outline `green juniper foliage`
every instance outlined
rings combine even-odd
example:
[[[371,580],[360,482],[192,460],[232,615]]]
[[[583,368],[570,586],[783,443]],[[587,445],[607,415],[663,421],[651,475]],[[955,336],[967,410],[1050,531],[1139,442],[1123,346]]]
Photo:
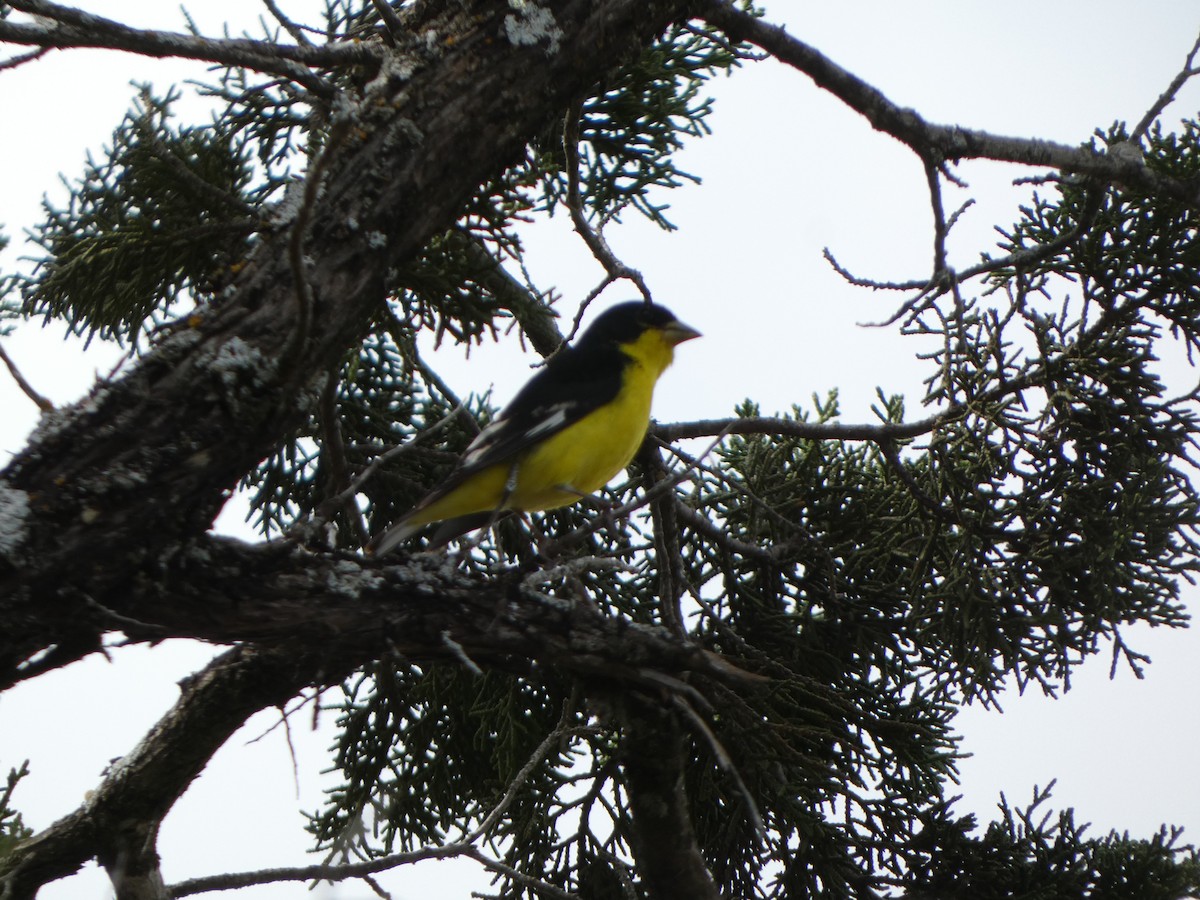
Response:
[[[33,832],[23,821],[21,813],[11,806],[11,799],[15,788],[20,781],[29,774],[29,764],[26,760],[19,769],[10,769],[4,786],[0,793],[0,861],[6,856],[12,847],[31,836]]]
[[[101,161],[89,160],[82,180],[72,186],[68,206],[61,210],[45,201],[46,218],[33,237],[45,254],[22,287],[27,312],[65,320],[78,332],[131,340],[190,291],[194,299],[211,299],[225,271],[243,256],[257,221],[245,192],[253,175],[243,147],[222,130],[202,127],[171,128],[170,109],[179,94],[158,98],[145,86],[132,111],[114,132],[112,144]]]
[[[618,506],[645,494],[655,461],[689,476],[649,508],[611,524],[580,506],[502,523],[456,564],[633,622],[676,624],[748,678],[737,685],[697,676],[670,707],[666,685],[620,692],[520,658],[479,675],[450,650],[438,660],[386,656],[349,679],[334,702],[341,732],[333,756],[338,783],[308,825],[321,850],[365,860],[460,839],[490,820],[489,846],[508,867],[588,899],[643,896],[635,867],[623,727],[643,704],[667,702],[685,743],[685,785],[699,848],[725,897],[1182,897],[1200,890],[1200,861],[1167,830],[1148,839],[1086,838],[1069,811],[1046,819],[1006,806],[985,830],[954,812],[946,791],[955,774],[954,712],[968,701],[991,702],[1009,681],[1057,691],[1081,660],[1106,648],[1138,667],[1122,630],[1131,624],[1183,625],[1178,583],[1197,575],[1197,498],[1189,454],[1197,426],[1194,396],[1172,397],[1159,377],[1157,358],[1174,348],[1197,349],[1200,254],[1195,213],[1169,201],[1067,179],[1026,208],[999,248],[1020,262],[908,307],[899,331],[928,345],[927,414],[942,412],[940,424],[916,440],[849,441],[754,434],[726,438],[702,461],[693,447],[651,447],[609,497]],[[494,411],[488,397],[459,398],[419,351],[415,334],[469,346],[503,338],[513,326],[544,356],[557,346],[549,289],[524,270],[518,225],[568,202],[561,127],[540,136],[509,169],[480,187],[455,224],[391,277],[387,300],[322,393],[318,413],[245,480],[258,526],[274,536],[307,519],[335,523],[337,547],[354,551],[441,480]],[[44,255],[21,285],[27,312],[132,343],[178,302],[221,303],[221,288],[289,200],[289,190],[328,139],[328,110],[234,68],[201,91],[220,105],[209,125],[181,127],[170,118],[175,95],[143,90],[103,161],[89,163],[65,210],[51,207],[35,238]],[[698,26],[675,28],[562,117],[578,116],[583,212],[600,224],[630,208],[669,229],[663,190],[694,181],[673,158],[685,139],[707,133],[706,81],[739,65],[744,50]],[[1151,133],[1147,164],[1182,178],[1196,177],[1200,131],[1190,122],[1177,134]],[[374,4],[329,0],[327,34],[367,39],[380,28]],[[836,393],[782,417],[819,426],[838,421]],[[904,423],[905,401],[880,391],[879,424]],[[503,875],[494,890],[505,898],[536,896],[527,882]],[[344,490],[382,454],[406,444],[350,496]],[[535,538],[557,542],[551,571],[539,573]],[[366,72],[334,73],[348,93],[361,89]],[[21,828],[0,803],[0,841]],[[749,400],[735,415],[760,414]]]
[[[4,336],[10,333],[13,327],[12,323],[21,318],[21,304],[17,296],[17,285],[18,279],[14,276],[0,273],[0,336]],[[0,252],[3,252],[9,243],[9,239],[2,233],[0,233]]]
[[[1135,839],[1113,832],[1101,837],[1085,837],[1086,825],[1076,825],[1071,810],[1053,814],[1043,810],[1051,792],[1034,789],[1034,800],[1024,809],[1013,809],[1002,796],[1000,805],[1001,819],[989,825],[982,836],[974,836],[977,826],[972,815],[956,819],[945,804],[921,814],[919,831],[914,835],[906,873],[901,882],[911,900],[953,898],[1057,900],[1066,897],[1086,897],[1095,900],[1165,900],[1193,896],[1200,876],[1200,858],[1192,847],[1179,845],[1180,832],[1164,827],[1148,839]]]

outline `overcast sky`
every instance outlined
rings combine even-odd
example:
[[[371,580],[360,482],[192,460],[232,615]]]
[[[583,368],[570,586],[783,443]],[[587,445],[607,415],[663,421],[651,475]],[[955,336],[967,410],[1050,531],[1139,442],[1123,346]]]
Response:
[[[857,274],[901,280],[927,274],[932,256],[929,207],[921,169],[915,157],[792,71],[764,62],[715,83],[714,135],[687,148],[680,165],[705,180],[669,196],[677,232],[667,235],[632,217],[606,235],[624,261],[642,270],[657,298],[706,336],[681,347],[659,390],[654,415],[662,421],[725,416],[746,396],[771,412],[839,388],[846,421],[867,421],[876,386],[908,395],[910,415],[917,415],[922,373],[913,343],[855,323],[884,319],[899,299],[847,287],[821,259],[826,245]],[[857,2],[802,4],[775,1],[767,16],[933,121],[1076,143],[1115,120],[1137,121],[1172,78],[1200,29],[1200,9],[1178,0],[1018,2]],[[1109,682],[1107,655],[1082,668],[1067,696],[1057,700],[1012,693],[1002,699],[1004,713],[969,708],[957,721],[969,758],[962,761],[961,808],[990,821],[1000,792],[1022,805],[1034,787],[1058,778],[1053,806],[1073,806],[1098,835],[1113,827],[1146,837],[1164,822],[1187,826],[1191,843],[1200,835],[1200,782],[1193,763],[1200,722],[1194,691],[1200,680],[1200,656],[1194,631],[1131,630],[1128,642],[1154,659],[1141,681],[1123,669]],[[41,678],[0,697],[0,771],[31,758],[33,771],[14,799],[36,829],[75,808],[110,759],[124,755],[179,694],[175,683],[214,654],[206,646],[176,641],[153,648],[124,648]],[[279,718],[264,713],[232,739],[167,819],[160,844],[167,879],[306,862],[298,810],[319,806],[318,776],[331,730],[313,734],[296,722],[300,795],[281,729],[250,745]],[[21,255],[20,230],[37,221],[41,195],[64,198],[57,174],[76,175],[87,151],[98,152],[128,107],[132,81],[152,80],[159,88],[202,71],[193,64],[73,50],[0,75],[0,117],[8,124],[0,148],[0,216],[14,244],[5,260]],[[3,342],[33,385],[60,404],[76,399],[120,354],[109,346],[83,350],[56,327],[25,327]],[[952,236],[953,263],[966,266],[994,244],[993,226],[1014,222],[1017,199],[1005,185],[1028,170],[977,163],[960,169],[972,189],[946,201],[951,208],[970,195],[980,200]],[[561,217],[527,232],[534,278],[559,287],[567,316],[603,275]],[[485,348],[442,359],[454,388],[464,393],[494,388],[505,400],[529,373],[512,348]],[[487,886],[474,864],[439,864],[385,879],[396,897],[450,900]],[[0,377],[0,451],[17,450],[36,420],[36,410],[6,377]],[[181,16],[169,3],[131,1],[88,5],[140,25],[179,28]],[[92,870],[46,889],[43,898],[108,897],[107,879]],[[195,9],[200,26],[215,34],[225,19],[244,24],[255,4],[210,1]],[[1200,107],[1200,88],[1191,84],[1165,117],[1169,125]],[[316,897],[366,898],[366,888],[351,884],[316,892]],[[247,890],[249,900],[299,896],[299,887]],[[1167,376],[1190,386],[1196,374],[1176,371]],[[296,16],[315,3],[281,3]],[[604,301],[626,299],[632,293],[611,288]],[[238,530],[237,512],[223,518],[222,528]],[[179,110],[201,116],[198,103]]]

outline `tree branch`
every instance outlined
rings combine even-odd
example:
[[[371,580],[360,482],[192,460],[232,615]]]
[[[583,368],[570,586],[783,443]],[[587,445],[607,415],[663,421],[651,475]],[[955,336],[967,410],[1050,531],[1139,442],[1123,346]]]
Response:
[[[11,8],[54,21],[54,27],[0,20],[0,41],[44,48],[97,48],[119,50],[157,58],[180,57],[245,68],[282,77],[303,86],[319,97],[330,100],[337,93],[332,85],[312,71],[310,67],[329,68],[379,63],[377,50],[366,44],[346,43],[320,46],[269,44],[250,39],[201,37],[187,34],[133,28],[110,19],[44,0],[13,0]]]
[[[21,846],[0,871],[0,881],[15,900],[31,897],[39,885],[69,874],[94,854],[113,871],[114,880],[158,877],[133,863],[152,857],[157,823],[217,748],[256,710],[282,704],[310,684],[336,684],[352,669],[388,650],[416,659],[451,659],[444,642],[445,634],[482,663],[501,664],[515,655],[586,677],[643,688],[679,683],[688,672],[744,686],[760,680],[664,629],[610,618],[587,604],[573,604],[521,587],[517,575],[487,582],[448,571],[441,558],[425,557],[390,566],[315,555],[285,542],[251,545],[226,538],[205,538],[189,553],[179,554],[155,580],[136,578],[127,604],[141,619],[153,618],[154,639],[168,634],[224,641],[253,641],[260,649],[242,647],[223,655],[185,684],[183,697],[135,751],[121,761],[86,805]],[[306,869],[280,877],[325,877]],[[128,852],[134,845],[145,848],[140,857]],[[126,626],[137,640],[137,626]]]
[[[642,698],[630,696],[627,700],[624,718],[624,734],[620,749],[621,764],[628,790],[634,829],[631,838],[640,877],[652,898],[664,900],[683,897],[693,900],[721,900],[698,847],[683,782],[683,771],[687,762],[683,739],[674,716]]]
[[[1179,91],[1188,80],[1200,73],[1200,67],[1195,66],[1196,57],[1200,49],[1200,35],[1196,40],[1186,56],[1184,64],[1173,80],[1130,132],[1129,141],[1138,145],[1154,122],[1177,96]]]
[[[253,544],[214,536],[200,538],[193,546],[94,601],[103,606],[121,604],[127,615],[123,631],[135,641],[183,637],[218,643],[252,642],[264,647],[308,647],[325,658],[331,670],[376,658],[388,650],[423,659],[451,659],[444,640],[447,635],[477,662],[491,663],[516,654],[585,675],[643,684],[653,680],[650,672],[678,675],[691,671],[729,679],[730,667],[698,646],[657,626],[644,626],[608,618],[589,606],[555,598],[524,585],[522,571],[491,579],[454,572],[438,554],[421,554],[399,564],[384,565],[357,557],[314,554],[287,541]],[[93,618],[97,628],[112,627],[101,617]]]
[[[555,321],[555,313],[545,301],[509,273],[500,262],[477,237],[460,230],[453,230],[446,235],[449,243],[465,255],[470,266],[478,271],[472,274],[495,298],[498,304],[513,315],[522,332],[542,357],[548,357],[560,347],[564,338]]]
[[[263,0],[264,4],[275,19],[300,46],[311,46],[312,42],[308,38],[303,28],[287,17],[273,0]]]
[[[54,410],[54,404],[38,392],[24,377],[14,362],[9,356],[3,346],[0,344],[0,360],[4,363],[13,379],[21,390],[43,412],[49,412]]]
[[[145,896],[139,882],[161,883],[153,843],[159,822],[222,744],[257,710],[283,703],[318,678],[334,684],[346,673],[294,647],[276,652],[242,647],[226,652],[184,683],[181,698],[132,751],[112,766],[103,781],[80,808],[17,846],[0,863],[0,895],[7,900],[31,900],[42,885],[75,872],[84,863],[95,856],[108,869],[120,896]]]
[[[588,221],[580,190],[580,168],[579,147],[582,104],[577,102],[570,107],[565,120],[563,142],[565,158],[565,174],[568,189],[567,204],[574,227],[596,259],[605,269],[607,276],[601,287],[594,291],[581,307],[576,319],[575,329],[587,305],[603,288],[613,281],[624,278],[633,282],[648,302],[652,299],[651,293],[640,271],[627,266],[618,258],[604,238],[600,227],[593,229]]]
[[[0,475],[14,496],[32,497],[14,548],[0,570],[0,607],[9,625],[0,641],[0,685],[24,677],[34,665],[61,664],[93,651],[103,624],[85,597],[129,618],[157,621],[131,609],[122,588],[159,569],[208,528],[230,489],[310,415],[325,373],[338,366],[382,305],[389,271],[413,259],[432,237],[450,229],[475,189],[520,156],[529,137],[549,127],[573,97],[585,91],[687,10],[686,0],[571,0],[553,10],[559,36],[553,46],[505,39],[509,4],[486,0],[416,6],[415,22],[431,48],[419,67],[387,66],[364,89],[361,101],[341,104],[334,127],[349,135],[328,162],[321,191],[307,212],[312,321],[303,341],[293,348],[300,287],[288,254],[292,239],[287,220],[254,249],[217,306],[205,309],[194,326],[173,330],[118,380],[100,385],[86,401],[53,414]],[[26,29],[25,39],[79,41],[178,56],[180,47],[214,60],[265,52],[260,45],[147,35],[41,0],[21,0],[17,8],[60,21],[56,29],[1,21],[6,28]],[[293,47],[287,53],[311,63],[321,48]],[[72,36],[82,23],[95,30]]]
[[[924,160],[941,161],[968,159],[983,159],[1049,167],[1091,176],[1175,198],[1195,209],[1200,209],[1200,193],[1195,185],[1151,171],[1134,155],[1106,154],[1084,147],[1074,147],[1040,139],[999,136],[978,130],[929,123],[913,109],[900,107],[874,87],[782,29],[733,6],[726,0],[707,0],[702,16],[711,24],[723,30],[733,42],[749,42],[809,76],[815,83],[864,116],[876,130],[889,134],[908,146]]]
[[[953,416],[952,410],[914,422],[868,424],[818,423],[788,419],[756,416],[665,424],[653,423],[650,432],[660,440],[668,442],[691,438],[712,437],[724,434],[760,434],[795,437],[818,440],[874,441],[911,439],[929,433]]]

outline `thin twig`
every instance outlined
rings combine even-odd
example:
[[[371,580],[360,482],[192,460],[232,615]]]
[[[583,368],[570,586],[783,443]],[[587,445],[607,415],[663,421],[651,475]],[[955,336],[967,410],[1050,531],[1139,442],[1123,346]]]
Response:
[[[856,274],[839,262],[827,245],[823,250],[823,256],[837,274],[852,286],[869,288],[873,290],[902,291],[921,289],[928,286],[928,279],[916,279],[900,282],[894,282],[871,279]]]
[[[580,896],[564,891],[549,883],[525,874],[516,869],[484,855],[481,851],[472,846],[465,849],[461,855],[474,860],[490,870],[503,875],[543,896],[556,900],[581,900]]]
[[[414,329],[396,316],[391,306],[387,305],[385,309],[387,328],[404,357],[420,374],[424,382],[438,391],[446,402],[452,405],[459,414],[463,425],[470,437],[477,436],[481,429],[477,420],[466,412],[465,403],[446,383],[435,370],[426,363],[420,354],[413,337]]]
[[[455,659],[474,676],[481,677],[485,674],[482,668],[469,657],[462,645],[451,637],[449,630],[443,630],[440,635],[442,643],[450,652],[451,656]]]
[[[732,56],[738,59],[756,62],[769,58],[769,54],[765,52],[759,53],[738,46],[731,42],[719,33],[704,30],[685,22],[682,26],[683,30],[705,40],[711,41],[721,47]]]
[[[957,290],[957,286],[977,277],[1007,269],[1022,272],[1068,248],[1089,232],[1095,221],[1107,189],[1100,185],[1093,185],[1087,192],[1078,222],[1070,230],[1043,244],[1018,250],[1000,257],[989,259],[957,273],[947,270],[935,274],[931,280],[924,282],[897,283],[893,289],[919,289],[919,293],[905,302],[888,318],[879,322],[860,323],[872,327],[887,327],[906,317],[910,318],[929,308],[933,301],[948,292]]]
[[[657,438],[669,442],[685,439],[725,435],[759,434],[777,436],[788,436],[816,440],[855,441],[908,440],[928,434],[947,421],[961,414],[962,410],[956,405],[928,418],[906,422],[887,422],[876,424],[855,424],[832,422],[817,423],[800,420],[758,416],[651,425],[651,433]]]
[[[736,789],[746,806],[747,816],[760,840],[766,839],[765,827],[755,801],[732,759],[706,721],[679,694],[672,694],[670,698],[673,705],[683,713],[685,717],[703,737],[713,753],[720,769],[732,778]]]
[[[320,692],[314,692],[311,698],[300,693],[298,703],[289,709],[285,707],[278,707],[281,715],[280,720],[266,727],[255,736],[244,741],[247,746],[257,743],[263,740],[278,728],[285,725],[288,717],[303,710],[311,702],[316,703]]]
[[[651,518],[657,564],[659,607],[663,622],[671,631],[681,637],[687,636],[680,600],[686,583],[680,547],[679,525],[675,507],[678,496],[674,495],[661,497],[650,504]],[[643,470],[643,482],[649,488],[669,474],[663,459],[660,446],[654,441],[646,441],[636,457]]]
[[[323,450],[328,454],[329,474],[327,485],[329,496],[318,505],[313,521],[322,523],[331,518],[335,511],[340,509],[353,529],[359,546],[364,546],[369,539],[368,530],[354,498],[357,493],[350,479],[350,468],[337,407],[337,391],[340,381],[338,369],[330,369],[320,399],[318,417],[324,445]]]
[[[9,356],[2,345],[0,345],[0,359],[4,362],[17,385],[43,412],[49,412],[55,409],[53,403],[34,389],[30,383],[24,378],[14,362]]]
[[[942,197],[940,180],[941,172],[937,164],[929,159],[924,159],[924,167],[933,215],[934,227],[934,245],[933,276],[931,282],[937,279],[940,274],[948,271],[946,243],[949,230],[946,219]]]
[[[565,340],[555,321],[557,315],[542,294],[534,288],[522,261],[518,260],[528,283],[523,283],[512,275],[477,235],[465,228],[457,226],[447,233],[446,238],[451,247],[464,254],[473,278],[493,296],[499,306],[511,313],[523,336],[527,337],[541,357],[548,357],[558,350]]]
[[[954,511],[944,507],[921,487],[900,457],[898,445],[893,441],[880,441],[879,446],[886,461],[920,505],[940,520],[961,524],[961,517]]]
[[[1185,59],[1184,65],[1164,91],[1130,133],[1128,141],[1136,146],[1146,134],[1153,123],[1176,97],[1179,91],[1188,80],[1200,73],[1200,67],[1193,66],[1200,47],[1200,35],[1198,35]]]
[[[234,890],[255,885],[294,881],[325,881],[336,882],[370,875],[430,859],[446,859],[465,855],[470,847],[461,843],[453,843],[438,847],[427,847],[412,851],[399,853],[364,862],[341,865],[325,864],[297,867],[286,867],[200,877],[183,881],[168,887],[169,896],[176,898],[212,891]]]
[[[152,634],[158,634],[169,633],[169,629],[164,626],[132,618],[119,613],[101,604],[90,596],[85,594],[83,599],[86,606],[99,612],[107,619],[118,625],[125,626],[125,630],[128,636],[130,627],[134,633],[146,631]]]
[[[283,13],[273,0],[261,0],[276,20],[300,46],[313,46],[302,28],[286,16]]]
[[[564,892],[554,886],[525,874],[486,856],[477,847],[461,842],[456,842],[437,847],[428,847],[413,851],[398,853],[363,862],[340,865],[326,864],[298,867],[285,867],[201,877],[180,882],[167,888],[169,897],[176,898],[214,891],[234,890],[255,885],[295,881],[323,881],[336,882],[352,879],[360,879],[403,866],[428,860],[464,857],[472,859],[484,866],[555,900],[580,900],[577,896]]]
[[[533,752],[530,757],[509,784],[504,795],[492,810],[472,832],[463,838],[460,842],[472,844],[481,839],[487,837],[511,804],[534,770],[540,765],[552,748],[575,730],[568,728],[568,723],[575,713],[575,698],[571,697],[564,702],[559,721]]]
[[[734,40],[752,43],[811,78],[813,82],[865,117],[873,128],[896,138],[922,157],[945,160],[984,159],[1053,168],[1093,176],[1108,182],[1119,181],[1159,195],[1174,197],[1194,209],[1200,208],[1200,194],[1191,182],[1152,171],[1147,167],[1089,148],[1030,138],[1015,138],[952,125],[938,125],[927,121],[914,110],[895,103],[882,92],[778,26],[738,8],[728,0],[706,0],[700,15]]]
[[[389,46],[396,46],[406,31],[404,24],[390,4],[384,0],[372,0],[373,5],[383,21],[385,28],[385,39]]]
[[[368,64],[379,60],[379,51],[363,43],[351,43],[298,46],[272,43],[268,48],[263,42],[251,39],[211,38],[187,34],[133,28],[113,20],[45,0],[14,0],[7,5],[17,10],[53,21],[53,26],[0,20],[0,42],[37,46],[47,48],[92,47],[127,51],[150,57],[181,57],[246,68],[282,77],[301,85],[323,99],[332,100],[338,91],[333,85],[312,71],[309,66],[329,68]]]
[[[582,102],[577,102],[572,107],[565,118],[563,143],[566,161],[565,170],[568,191],[567,204],[574,227],[594,256],[601,264],[612,280],[623,278],[632,281],[638,288],[648,303],[652,300],[651,293],[641,273],[620,261],[599,231],[591,227],[583,207],[580,189],[580,160],[579,149]]]
[[[608,272],[602,281],[586,295],[579,305],[573,320],[571,329],[565,339],[566,343],[573,340],[579,330],[584,314],[590,305],[605,289],[620,278]]]
[[[461,403],[433,424],[415,433],[410,440],[395,446],[383,453],[376,456],[372,461],[356,478],[337,494],[322,502],[315,513],[314,520],[326,521],[333,510],[351,501],[376,474],[380,468],[411,452],[418,444],[442,430],[465,410],[465,406]]]
[[[47,54],[51,48],[47,47],[41,47],[23,54],[19,54],[0,62],[0,71],[14,69],[24,64],[35,60]]]
[[[376,879],[369,875],[363,875],[359,879],[369,886],[376,895],[384,900],[392,900],[392,895],[381,886]]]
[[[774,550],[747,543],[732,537],[726,529],[690,507],[680,498],[676,498],[676,514],[687,527],[717,543],[724,549],[744,557],[769,564],[778,564],[778,553]]]

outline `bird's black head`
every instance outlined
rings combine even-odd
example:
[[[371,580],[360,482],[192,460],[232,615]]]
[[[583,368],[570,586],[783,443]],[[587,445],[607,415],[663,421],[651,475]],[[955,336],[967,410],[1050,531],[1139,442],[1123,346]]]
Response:
[[[679,335],[672,343],[700,335],[692,329],[680,323],[673,313],[661,306],[637,300],[618,304],[606,310],[589,326],[576,343],[576,347],[585,349],[607,345],[625,344],[635,340],[647,329],[653,328],[669,330]]]

